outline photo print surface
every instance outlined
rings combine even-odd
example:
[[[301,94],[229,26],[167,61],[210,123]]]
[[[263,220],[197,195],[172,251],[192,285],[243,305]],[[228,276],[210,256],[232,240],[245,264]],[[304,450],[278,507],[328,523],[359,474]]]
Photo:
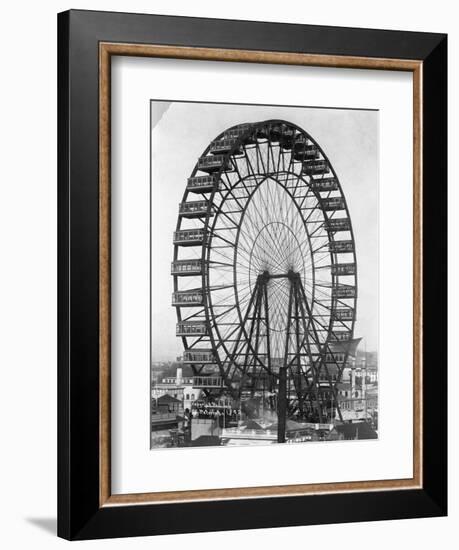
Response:
[[[378,111],[329,108],[269,106],[165,101],[151,101],[151,449],[185,447],[320,443],[378,438]]]

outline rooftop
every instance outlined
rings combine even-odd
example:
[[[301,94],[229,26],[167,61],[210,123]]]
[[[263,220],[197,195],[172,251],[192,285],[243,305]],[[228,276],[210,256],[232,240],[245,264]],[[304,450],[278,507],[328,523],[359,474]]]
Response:
[[[168,394],[166,394],[158,398],[157,402],[159,403],[157,404],[174,403],[181,403],[181,401]]]

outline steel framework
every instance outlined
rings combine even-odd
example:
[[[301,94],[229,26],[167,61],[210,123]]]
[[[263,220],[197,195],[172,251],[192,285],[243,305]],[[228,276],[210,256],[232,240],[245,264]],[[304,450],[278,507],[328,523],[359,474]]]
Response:
[[[348,207],[338,178],[329,160],[317,142],[299,126],[283,120],[269,120],[238,125],[224,131],[213,140],[199,158],[188,180],[179,211],[174,240],[174,255],[171,271],[174,281],[173,305],[177,311],[177,334],[183,341],[185,362],[190,364],[196,376],[220,379],[220,384],[209,383],[205,392],[211,397],[224,395],[238,401],[257,396],[266,399],[280,412],[279,422],[290,414],[322,422],[331,422],[341,417],[337,389],[349,357],[355,350],[354,330],[357,294],[357,266],[354,237]]]

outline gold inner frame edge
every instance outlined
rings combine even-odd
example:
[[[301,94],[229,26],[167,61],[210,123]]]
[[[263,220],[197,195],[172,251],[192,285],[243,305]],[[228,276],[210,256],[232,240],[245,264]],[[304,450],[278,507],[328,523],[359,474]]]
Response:
[[[99,289],[99,361],[100,403],[99,417],[100,427],[99,445],[100,463],[99,506],[139,505],[214,500],[293,496],[422,488],[422,258],[422,62],[417,60],[392,59],[244,50],[101,42],[99,46]],[[111,405],[110,348],[111,319],[110,306],[110,248],[111,244],[110,197],[111,176],[110,167],[111,122],[110,117],[111,77],[111,59],[112,55],[198,60],[363,69],[407,71],[413,73],[413,299],[413,394],[413,477],[405,479],[371,480],[365,481],[215,489],[124,494],[111,495],[111,430],[110,409]]]

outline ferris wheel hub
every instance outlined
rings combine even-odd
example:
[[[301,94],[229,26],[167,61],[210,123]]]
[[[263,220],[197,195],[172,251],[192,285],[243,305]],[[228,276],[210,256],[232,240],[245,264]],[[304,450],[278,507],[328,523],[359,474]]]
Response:
[[[287,278],[292,281],[300,279],[300,273],[297,272],[291,269],[286,273],[271,273],[267,270],[266,270],[258,276],[259,282],[266,282],[270,279],[276,279]]]

